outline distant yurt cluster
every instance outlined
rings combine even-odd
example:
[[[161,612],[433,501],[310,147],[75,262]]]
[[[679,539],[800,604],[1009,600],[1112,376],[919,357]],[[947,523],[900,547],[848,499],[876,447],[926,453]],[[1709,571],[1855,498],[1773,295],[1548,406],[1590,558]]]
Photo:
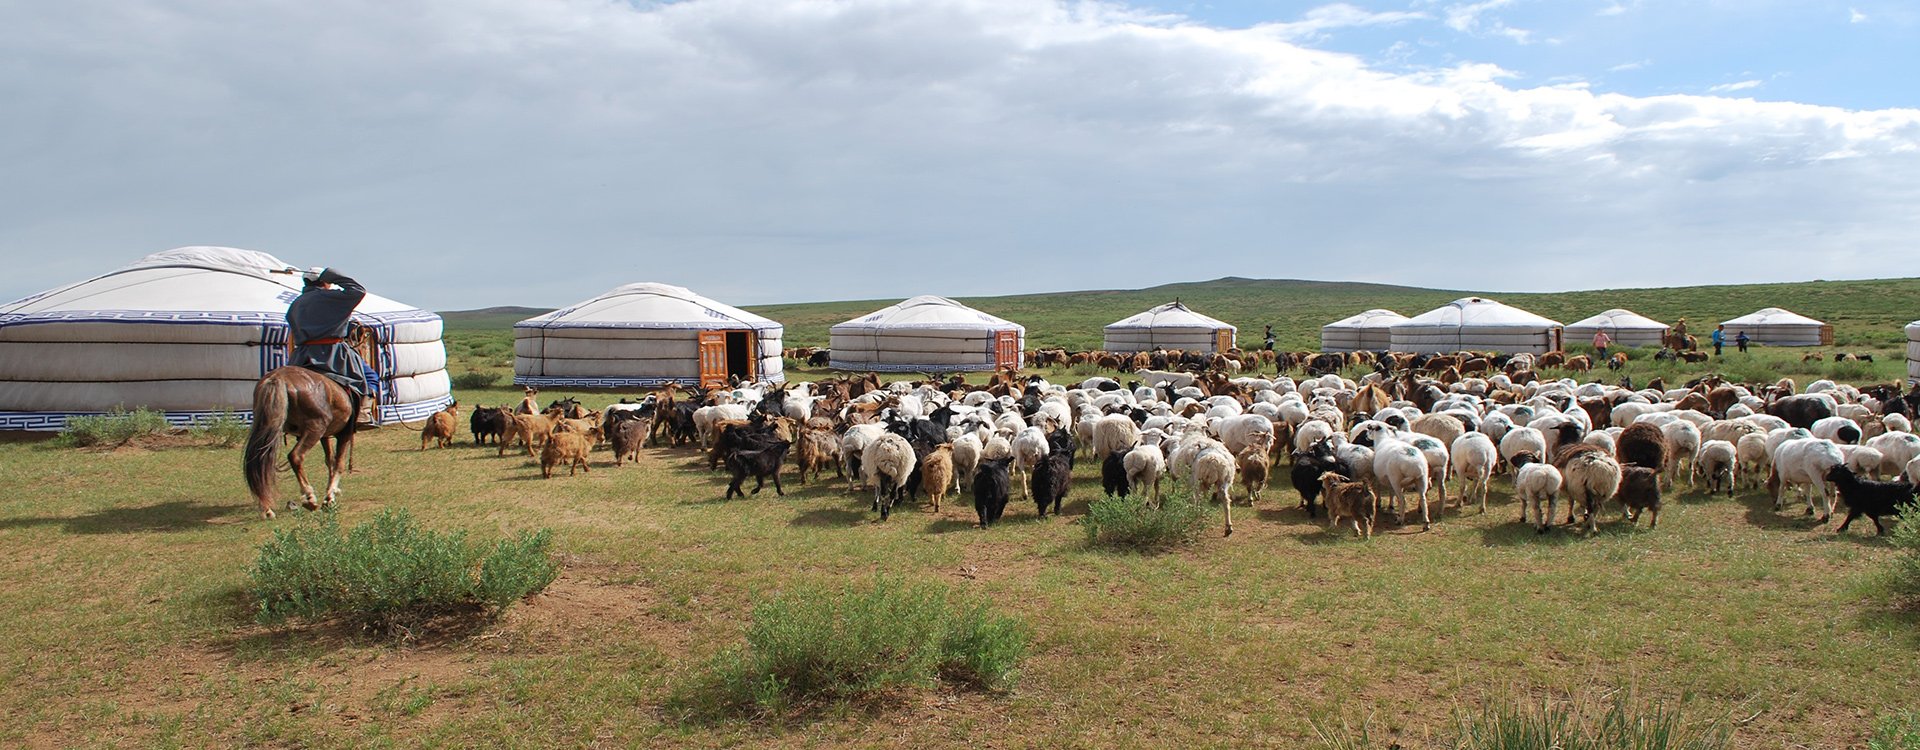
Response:
[[[921,295],[830,327],[830,367],[842,370],[884,372],[946,372],[987,371],[1022,366],[1025,341],[1025,328],[944,297]]]
[[[1324,325],[1321,330],[1322,351],[1342,353],[1361,351],[1369,352],[1388,351],[1392,346],[1391,326],[1408,320],[1405,316],[1391,310],[1373,309]]]
[[[1598,332],[1605,331],[1615,347],[1658,347],[1663,345],[1669,326],[1628,310],[1615,308],[1567,325],[1564,329],[1565,340],[1580,343],[1590,342]]]
[[[1415,353],[1448,353],[1466,350],[1492,350],[1510,353],[1544,353],[1562,348],[1562,325],[1555,321],[1482,297],[1466,297],[1392,325],[1389,330],[1391,351]]]
[[[266,253],[223,247],[185,247],[152,254],[106,274],[0,306],[0,430],[60,430],[71,417],[139,407],[162,412],[174,424],[189,424],[226,412],[249,420],[254,386],[262,375],[287,363],[290,348],[284,314],[304,284],[291,265]],[[443,408],[452,398],[438,315],[369,293],[353,317],[372,336],[369,381],[376,385],[382,421],[416,420]]]
[[[1753,344],[1768,346],[1801,347],[1808,346],[1830,346],[1833,342],[1832,327],[1820,321],[1782,309],[1770,307],[1722,322],[1726,329],[1726,337],[1729,342],[1744,332]]]
[[[712,387],[738,380],[750,382],[783,382],[782,324],[697,294],[683,287],[657,283],[632,283],[547,314],[524,320],[515,325],[515,384],[542,387],[618,388],[663,386],[668,383]]]
[[[1105,326],[1103,330],[1103,349],[1116,353],[1131,353],[1161,349],[1214,353],[1226,351],[1235,347],[1237,330],[1234,326],[1193,311],[1178,300],[1155,307]]]

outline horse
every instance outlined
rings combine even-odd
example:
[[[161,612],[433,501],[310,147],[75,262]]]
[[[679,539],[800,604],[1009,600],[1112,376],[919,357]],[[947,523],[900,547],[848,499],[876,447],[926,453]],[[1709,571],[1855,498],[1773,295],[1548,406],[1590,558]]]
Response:
[[[333,506],[340,491],[339,484],[357,427],[355,399],[345,387],[318,372],[299,366],[283,366],[270,372],[255,385],[253,400],[253,420],[244,451],[244,471],[248,485],[265,519],[273,519],[275,450],[284,433],[297,439],[286,459],[301,488],[303,506],[310,510],[322,507],[315,499],[316,492],[304,474],[304,457],[316,443],[322,446],[328,469],[328,486],[323,504]]]

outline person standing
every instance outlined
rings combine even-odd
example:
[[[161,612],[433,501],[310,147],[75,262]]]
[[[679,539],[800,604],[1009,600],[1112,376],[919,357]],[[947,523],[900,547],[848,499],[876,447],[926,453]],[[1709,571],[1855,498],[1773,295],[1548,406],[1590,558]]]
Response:
[[[364,360],[347,342],[352,313],[368,292],[353,279],[328,268],[316,268],[302,273],[305,283],[302,293],[290,303],[286,315],[292,349],[288,364],[313,370],[337,382],[350,392],[356,414],[373,394]],[[375,408],[371,421],[378,423],[378,414]]]
[[[1598,329],[1595,334],[1592,341],[1592,346],[1596,351],[1598,359],[1602,362],[1608,359],[1608,349],[1612,340],[1604,329]],[[1596,366],[1601,362],[1595,362]]]
[[[1715,357],[1721,357],[1723,348],[1725,341],[1724,324],[1717,327],[1712,333],[1710,337],[1715,351]],[[1743,344],[1740,351],[1745,351]]]
[[[1273,331],[1272,326],[1269,324],[1265,326],[1264,339],[1264,349],[1267,351],[1274,351],[1276,341]]]
[[[1737,349],[1741,353],[1746,353],[1748,350],[1748,346],[1750,339],[1744,331],[1740,331],[1736,338]]]

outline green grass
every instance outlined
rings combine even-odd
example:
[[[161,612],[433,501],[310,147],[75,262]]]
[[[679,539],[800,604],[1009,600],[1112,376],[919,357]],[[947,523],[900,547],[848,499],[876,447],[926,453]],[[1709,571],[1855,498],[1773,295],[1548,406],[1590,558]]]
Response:
[[[121,446],[137,438],[166,435],[173,430],[162,412],[141,408],[131,410],[117,408],[105,414],[72,417],[58,437],[59,444],[72,447]]]
[[[1182,488],[1166,494],[1158,505],[1148,503],[1145,498],[1132,495],[1097,499],[1089,503],[1087,514],[1081,523],[1089,545],[1119,550],[1145,552],[1162,552],[1196,543],[1204,532],[1212,526],[1213,515],[1207,507],[1194,502],[1190,492]]]

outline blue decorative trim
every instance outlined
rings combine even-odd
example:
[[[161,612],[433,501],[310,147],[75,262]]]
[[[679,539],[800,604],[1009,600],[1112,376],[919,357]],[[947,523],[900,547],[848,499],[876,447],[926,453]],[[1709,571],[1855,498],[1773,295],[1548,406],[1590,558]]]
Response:
[[[391,423],[397,421],[413,422],[421,420],[444,409],[454,400],[450,394],[436,399],[408,404],[392,405],[383,405],[380,409],[382,423]]]
[[[829,359],[829,369],[862,372],[866,371],[877,372],[912,372],[917,373],[936,372],[940,373],[963,372],[979,372],[994,371],[999,369],[994,363],[962,364],[888,364],[843,361]]]
[[[241,311],[165,311],[143,310],[73,310],[24,314],[18,313],[0,314],[0,326],[64,323],[102,323],[224,325],[248,326],[255,325],[272,325],[285,326],[285,312]],[[354,317],[364,323],[388,325],[407,323],[440,321],[439,315],[421,309],[375,313],[354,312]]]
[[[59,431],[65,429],[68,420],[75,417],[103,415],[107,412],[89,411],[85,412],[0,412],[0,431]],[[443,409],[454,400],[450,395],[426,401],[381,407],[382,422],[405,421],[417,421]],[[251,424],[252,414],[249,409],[219,410],[169,411],[164,413],[169,424],[178,427],[188,427],[213,421],[224,414],[238,418],[244,423]]]
[[[697,377],[599,378],[581,377],[516,376],[513,381],[515,385],[551,388],[623,389],[632,388],[658,388],[674,382],[684,386],[697,386],[701,380]],[[771,376],[761,375],[754,382],[769,383],[785,382],[784,372]]]
[[[777,323],[767,326],[759,326],[716,314],[724,323],[709,325],[697,324],[689,321],[671,322],[622,321],[616,322],[546,322],[542,323],[522,321],[513,325],[515,329],[535,330],[564,329],[636,329],[697,331],[714,330],[751,330],[757,333],[783,333],[783,326]]]

